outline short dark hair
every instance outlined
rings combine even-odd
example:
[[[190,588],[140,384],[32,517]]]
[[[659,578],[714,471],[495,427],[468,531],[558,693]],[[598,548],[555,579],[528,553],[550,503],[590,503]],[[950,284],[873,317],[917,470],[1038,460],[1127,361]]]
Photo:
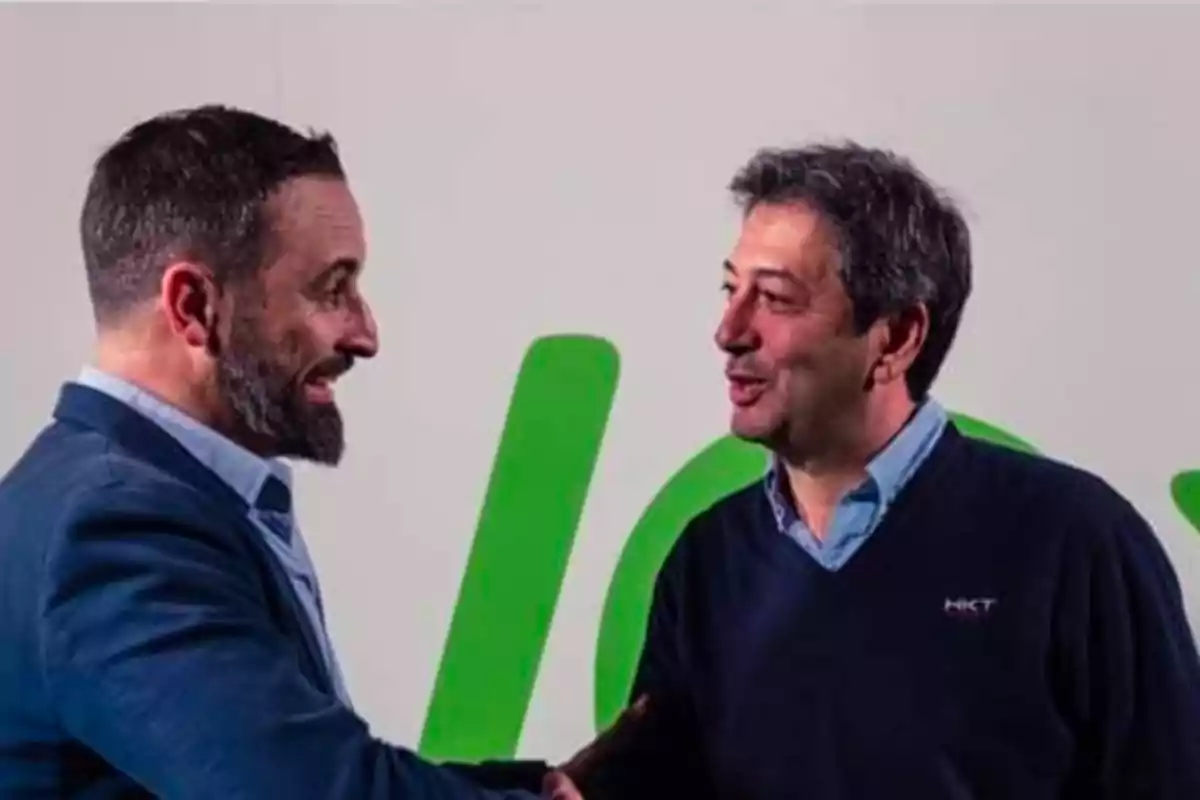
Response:
[[[106,322],[155,294],[163,272],[172,260],[184,258],[205,262],[219,282],[233,281],[256,273],[266,255],[269,227],[264,207],[271,194],[290,178],[312,175],[344,178],[335,140],[327,133],[302,134],[275,120],[247,111],[216,104],[164,113],[133,126],[97,159],[81,212],[80,233],[90,295],[98,323]]]
[[[972,272],[970,237],[966,221],[954,204],[907,160],[891,152],[846,142],[793,148],[760,150],[732,179],[729,188],[746,214],[759,204],[799,203],[813,210],[826,222],[838,248],[840,276],[852,303],[856,330],[863,333],[874,321],[920,303],[926,304],[930,319],[928,337],[906,376],[910,396],[919,401],[925,398],[955,338],[964,307],[971,290]]]

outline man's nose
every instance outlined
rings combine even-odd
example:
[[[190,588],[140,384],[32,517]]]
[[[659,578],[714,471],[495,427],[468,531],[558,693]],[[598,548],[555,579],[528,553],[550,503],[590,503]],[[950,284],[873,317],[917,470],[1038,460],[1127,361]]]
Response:
[[[732,355],[756,349],[758,339],[753,322],[753,308],[745,302],[735,298],[730,302],[722,316],[714,335],[714,342],[722,350]]]
[[[356,357],[363,358],[373,358],[379,351],[379,337],[377,325],[370,307],[365,302],[361,304],[359,312],[354,317],[353,327],[348,336],[345,343],[346,350]]]

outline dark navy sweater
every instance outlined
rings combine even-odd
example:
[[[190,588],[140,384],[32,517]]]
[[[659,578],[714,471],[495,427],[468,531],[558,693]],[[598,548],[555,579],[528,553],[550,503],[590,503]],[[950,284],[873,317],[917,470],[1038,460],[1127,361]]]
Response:
[[[651,693],[650,725],[611,758],[585,791],[588,798],[730,798],[828,800],[1200,800],[1200,659],[1185,614],[1178,580],[1148,524],[1102,480],[1069,466],[965,438],[951,426],[863,548],[840,571],[828,572],[778,529],[759,482],[724,499],[689,523],[659,575],[634,693]]]

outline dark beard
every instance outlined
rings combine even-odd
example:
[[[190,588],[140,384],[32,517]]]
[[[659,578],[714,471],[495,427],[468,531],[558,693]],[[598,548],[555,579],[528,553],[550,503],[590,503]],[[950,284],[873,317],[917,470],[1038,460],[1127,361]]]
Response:
[[[235,438],[256,445],[251,449],[273,457],[290,457],[331,465],[339,464],[344,450],[343,420],[334,404],[314,404],[306,401],[299,372],[284,365],[300,363],[300,346],[293,336],[284,340],[276,352],[269,352],[255,319],[236,315],[232,321],[229,339],[215,354],[217,389],[229,412]],[[340,363],[321,366],[332,372],[344,371],[350,365]]]

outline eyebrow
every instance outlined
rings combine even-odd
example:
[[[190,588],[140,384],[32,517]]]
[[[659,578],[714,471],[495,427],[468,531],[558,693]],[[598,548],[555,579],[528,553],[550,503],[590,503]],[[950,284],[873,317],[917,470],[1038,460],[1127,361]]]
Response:
[[[321,270],[311,283],[316,284],[323,282],[336,273],[341,272],[352,274],[356,273],[360,270],[362,265],[360,261],[354,258],[348,257],[338,259],[333,262]]]
[[[784,269],[772,267],[763,267],[750,267],[747,271],[756,276],[765,277],[778,278],[796,286],[801,286],[803,283],[790,272]],[[738,271],[734,264],[726,259],[723,263],[723,270],[728,273],[735,273]]]

